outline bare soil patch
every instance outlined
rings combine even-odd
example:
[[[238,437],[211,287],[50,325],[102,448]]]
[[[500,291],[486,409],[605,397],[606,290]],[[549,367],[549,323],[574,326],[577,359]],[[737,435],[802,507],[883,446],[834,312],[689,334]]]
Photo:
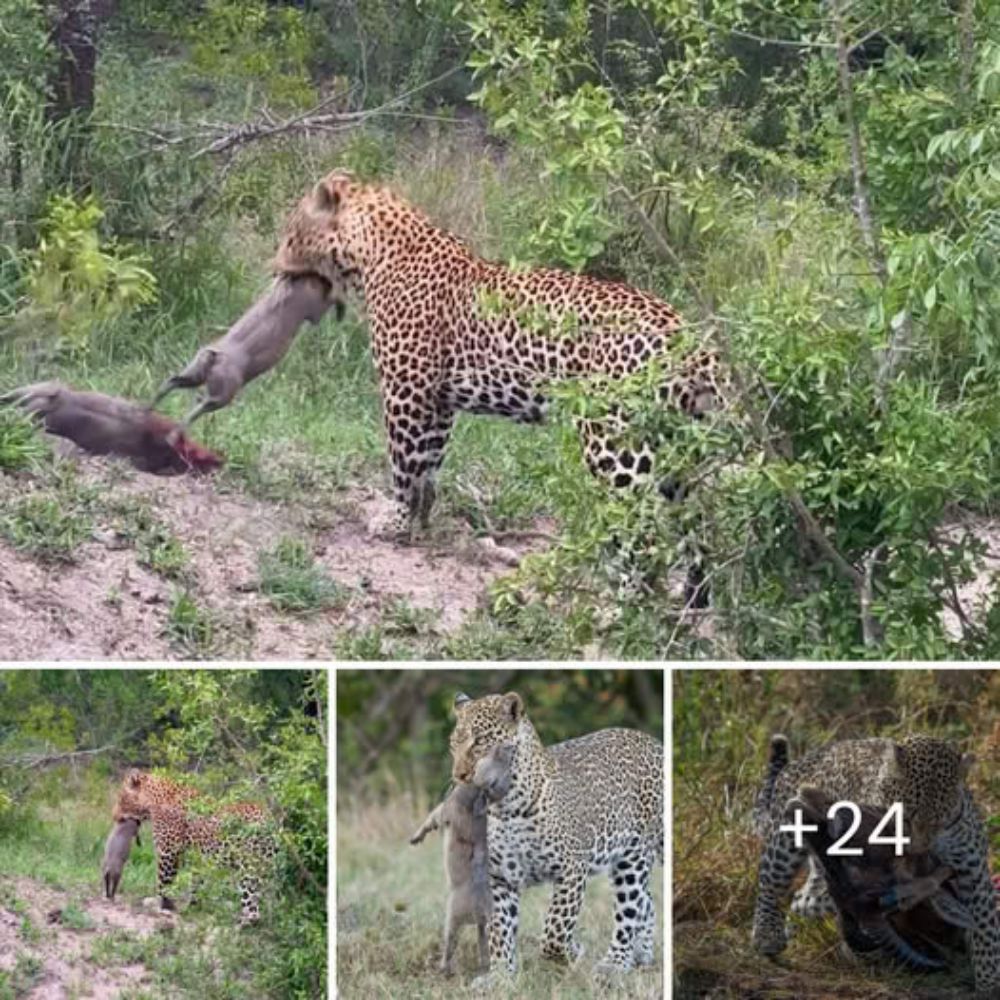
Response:
[[[181,656],[167,631],[170,606],[178,591],[185,588],[218,626],[219,647],[210,656],[239,659],[304,659],[330,657],[337,637],[348,629],[373,624],[397,601],[428,612],[430,627],[442,634],[455,629],[478,607],[490,582],[507,572],[520,557],[544,544],[537,540],[506,542],[501,550],[480,544],[467,526],[453,521],[407,547],[369,536],[366,526],[387,501],[372,489],[353,488],[329,497],[307,497],[297,503],[262,501],[237,492],[225,493],[222,482],[181,477],[165,479],[127,472],[107,461],[79,459],[83,483],[100,487],[106,524],[99,515],[91,538],[76,548],[72,564],[45,565],[0,540],[0,660],[155,659]],[[305,539],[319,565],[344,589],[344,599],[336,608],[299,615],[280,612],[257,589],[259,555],[285,536]],[[147,502],[153,515],[181,541],[190,560],[184,583],[163,578],[140,564],[137,548],[115,530],[115,499]],[[29,476],[0,476],[0,508],[31,487]]]
[[[119,900],[113,904],[101,898],[81,899],[25,878],[0,879],[5,898],[17,898],[19,913],[0,905],[0,970],[12,972],[19,961],[33,960],[38,966],[28,991],[17,994],[27,1000],[62,1000],[67,997],[112,1000],[126,991],[140,987],[148,977],[148,970],[140,962],[104,968],[90,958],[95,944],[103,936],[120,932],[143,938],[170,927],[170,919],[136,910]],[[71,927],[64,922],[71,906],[74,914]],[[34,929],[29,935],[22,932],[26,922]]]

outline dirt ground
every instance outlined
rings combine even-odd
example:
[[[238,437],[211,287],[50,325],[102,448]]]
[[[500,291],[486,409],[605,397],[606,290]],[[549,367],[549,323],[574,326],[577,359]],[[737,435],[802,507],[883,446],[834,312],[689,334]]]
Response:
[[[117,965],[109,969],[96,964],[90,958],[92,949],[101,936],[122,932],[142,938],[169,929],[173,918],[153,912],[138,912],[120,900],[113,903],[97,897],[80,902],[74,898],[72,902],[83,914],[83,919],[76,915],[72,927],[62,923],[71,896],[25,878],[0,879],[5,896],[14,895],[25,908],[19,913],[0,905],[0,970],[13,972],[19,958],[29,957],[39,963],[40,969],[27,992],[16,993],[23,1000],[62,1000],[72,997],[82,1000],[111,1000],[125,991],[141,988],[148,972],[142,964]],[[37,933],[27,936],[21,930],[28,920]]]
[[[260,660],[329,657],[336,637],[350,628],[374,624],[386,609],[402,599],[412,608],[429,612],[431,627],[441,634],[454,630],[477,608],[490,582],[510,570],[528,552],[544,544],[536,539],[505,541],[497,547],[454,522],[447,537],[433,535],[407,547],[370,537],[366,527],[389,503],[376,490],[349,489],[318,505],[259,501],[240,493],[224,493],[214,480],[127,475],[99,459],[79,459],[83,482],[101,487],[105,502],[116,496],[148,501],[154,514],[182,542],[190,558],[196,602],[219,619],[227,636],[223,657]],[[169,607],[178,585],[140,566],[135,548],[109,525],[99,525],[75,552],[72,564],[44,565],[0,540],[0,660],[159,659],[176,655],[164,630]],[[278,612],[256,589],[258,556],[285,535],[308,539],[316,562],[349,595],[342,606],[304,616]],[[17,480],[0,478],[0,504],[17,489]]]

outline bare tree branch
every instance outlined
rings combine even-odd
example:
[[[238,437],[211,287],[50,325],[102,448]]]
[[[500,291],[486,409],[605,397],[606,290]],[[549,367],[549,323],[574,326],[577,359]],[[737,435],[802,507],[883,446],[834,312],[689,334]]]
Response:
[[[25,754],[3,758],[0,762],[4,766],[15,767],[25,770],[47,767],[66,762],[72,762],[116,750],[119,748],[118,744],[111,744],[99,748],[44,754]]]
[[[975,0],[960,0],[958,14],[958,28],[960,89],[963,95],[967,97],[971,91],[971,75],[975,57],[974,14],[974,8]]]
[[[95,127],[133,132],[153,140],[149,151],[158,152],[197,142],[199,146],[187,156],[191,160],[225,154],[255,142],[296,134],[335,133],[353,130],[371,120],[382,117],[404,118],[455,123],[451,117],[404,111],[401,107],[415,95],[462,70],[464,66],[456,66],[434,78],[399,94],[375,108],[352,111],[328,111],[330,104],[345,97],[349,91],[342,91],[328,97],[308,110],[283,121],[276,120],[267,108],[261,108],[256,119],[238,123],[201,120],[178,128],[165,125],[144,127],[106,121],[92,122]]]
[[[884,630],[880,621],[875,617],[872,607],[874,599],[874,576],[876,567],[885,550],[885,544],[881,543],[865,556],[863,580],[859,588],[860,615],[862,627],[862,634],[863,642],[866,647],[873,648],[881,645],[884,640]]]
[[[848,135],[854,192],[854,205],[865,245],[876,276],[883,290],[887,282],[887,270],[884,251],[876,220],[871,206],[864,149],[854,105],[853,87],[850,74],[849,57],[853,47],[848,42],[844,16],[843,0],[831,0],[830,7],[832,13],[837,52],[838,82],[845,123]],[[895,375],[902,357],[912,348],[913,330],[912,318],[908,310],[904,310],[893,319],[885,349],[880,352],[875,375],[876,404],[880,412],[885,413],[888,405],[888,388]]]
[[[941,558],[942,571],[948,591],[946,602],[958,620],[963,634],[963,638],[982,638],[982,632],[971,620],[966,612],[958,591],[958,587],[947,559],[941,539],[937,532],[932,529],[928,533],[928,539],[934,549]]]

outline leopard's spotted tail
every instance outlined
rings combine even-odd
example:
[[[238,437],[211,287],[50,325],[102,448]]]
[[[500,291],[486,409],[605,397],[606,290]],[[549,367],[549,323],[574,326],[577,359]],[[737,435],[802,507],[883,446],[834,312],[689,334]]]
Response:
[[[758,835],[763,835],[770,815],[775,787],[778,777],[787,765],[789,761],[789,745],[788,740],[783,734],[775,734],[771,737],[767,770],[764,783],[756,799],[753,811],[753,826]]]

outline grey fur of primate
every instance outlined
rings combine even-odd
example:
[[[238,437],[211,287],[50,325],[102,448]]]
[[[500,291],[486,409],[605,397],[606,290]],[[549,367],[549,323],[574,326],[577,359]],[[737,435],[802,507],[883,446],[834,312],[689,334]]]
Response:
[[[182,427],[187,428],[202,415],[219,409],[229,404],[246,384],[274,367],[284,357],[303,323],[318,323],[331,307],[335,307],[338,318],[343,314],[343,302],[333,294],[326,280],[313,276],[275,279],[267,292],[252,305],[221,338],[200,349],[188,366],[165,381],[150,404],[153,409],[171,392],[179,388],[205,387],[200,399],[183,420]]]
[[[511,778],[510,768],[514,749],[512,745],[500,745],[477,763],[472,783],[456,785],[447,798],[432,811],[410,840],[410,844],[419,844],[430,831],[444,829],[444,866],[449,887],[444,934],[441,970],[446,976],[454,972],[454,954],[459,929],[468,923],[477,926],[480,970],[487,971],[489,967],[488,928],[492,902],[488,871],[487,822],[488,801],[501,799],[509,790]]]
[[[117,821],[111,831],[106,842],[102,868],[102,876],[106,899],[113,900],[117,891],[125,864],[128,858],[133,840],[139,844],[139,820],[132,818],[124,818]]]

